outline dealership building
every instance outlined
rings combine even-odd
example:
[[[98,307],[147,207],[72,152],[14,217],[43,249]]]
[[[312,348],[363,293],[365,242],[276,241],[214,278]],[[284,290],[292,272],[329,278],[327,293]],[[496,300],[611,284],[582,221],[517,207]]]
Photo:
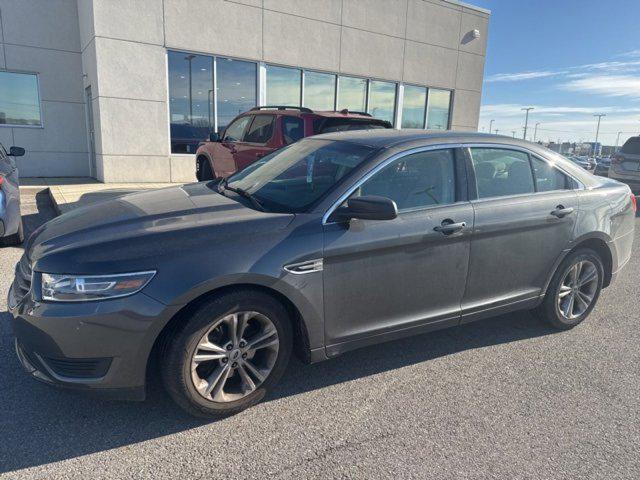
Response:
[[[212,131],[222,130],[236,115],[258,105],[302,106],[318,110],[364,111],[389,121],[397,128],[477,130],[489,19],[489,11],[453,0],[0,0],[0,143],[25,147],[28,154],[17,159],[22,177],[93,177],[105,182],[185,182],[194,180],[194,147]]]

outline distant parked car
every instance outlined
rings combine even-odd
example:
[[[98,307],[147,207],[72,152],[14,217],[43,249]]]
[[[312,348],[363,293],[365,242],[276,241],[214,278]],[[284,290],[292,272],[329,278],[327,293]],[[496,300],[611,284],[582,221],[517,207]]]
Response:
[[[13,157],[24,156],[25,150],[20,147],[12,146],[8,153],[2,144],[0,144],[0,244],[5,245],[13,245],[22,243],[24,239],[24,232],[20,209],[19,181],[18,170]]]
[[[596,165],[594,170],[594,174],[602,176],[608,176],[609,170],[611,163],[611,159],[607,157],[600,157],[596,159]]]
[[[635,193],[640,192],[640,136],[636,136],[628,139],[622,147],[620,151],[613,155],[609,172],[609,177],[628,184]]]
[[[588,157],[582,156],[574,156],[565,157],[567,158],[577,165],[588,171],[592,171],[595,166],[595,162],[592,164]]]
[[[345,109],[341,111],[316,111],[303,107],[277,106],[264,106],[254,108],[240,115],[233,120],[221,135],[211,134],[208,141],[200,145],[196,153],[196,178],[201,181],[228,176],[248,166],[267,154],[308,136],[339,131],[388,128],[393,128],[388,121],[373,118],[370,114],[362,112],[351,112]]]

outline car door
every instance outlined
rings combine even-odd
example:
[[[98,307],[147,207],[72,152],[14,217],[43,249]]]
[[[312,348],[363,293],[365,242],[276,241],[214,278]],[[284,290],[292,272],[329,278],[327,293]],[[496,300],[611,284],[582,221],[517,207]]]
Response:
[[[266,145],[273,137],[275,130],[275,122],[276,116],[271,114],[256,114],[247,129],[242,141],[236,142],[236,148],[237,152],[235,155],[236,166],[237,170],[241,170],[269,153],[273,149]]]
[[[508,310],[534,304],[541,293],[557,260],[570,243],[577,213],[578,199],[575,190],[577,183],[551,163],[524,150],[505,147],[472,147],[467,150],[470,171],[475,175],[476,199],[471,200],[475,215],[474,235],[471,241],[471,253],[467,286],[462,305],[464,322]]]
[[[237,171],[237,165],[238,145],[242,140],[248,127],[253,119],[253,115],[245,115],[235,120],[226,128],[221,141],[217,144],[213,154],[214,158],[215,173],[217,177],[227,176]]]
[[[391,157],[353,187],[353,195],[376,195],[390,198],[397,203],[398,217],[387,221],[351,220],[348,224],[327,222],[324,226],[324,273],[325,340],[329,356],[349,349],[422,330],[457,324],[460,317],[460,305],[465,286],[469,256],[469,240],[473,227],[473,209],[467,200],[463,161],[454,149],[430,149]]]

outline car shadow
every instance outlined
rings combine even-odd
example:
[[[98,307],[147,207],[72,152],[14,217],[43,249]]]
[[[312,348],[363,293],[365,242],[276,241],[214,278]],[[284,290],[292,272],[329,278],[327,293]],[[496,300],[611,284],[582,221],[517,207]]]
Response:
[[[144,402],[125,402],[107,401],[77,393],[50,387],[30,379],[21,369],[13,349],[13,338],[9,331],[7,312],[0,312],[0,381],[3,391],[0,412],[0,473],[41,465],[133,444],[183,431],[214,422],[194,419],[181,411],[166,395],[157,381],[152,381],[148,388],[148,399]],[[525,312],[493,318],[485,321],[386,343],[385,352],[395,352],[390,355],[380,355],[380,346],[367,347],[315,365],[307,365],[294,358],[277,387],[264,401],[269,402],[365,377],[469,350],[547,335],[554,331]]]

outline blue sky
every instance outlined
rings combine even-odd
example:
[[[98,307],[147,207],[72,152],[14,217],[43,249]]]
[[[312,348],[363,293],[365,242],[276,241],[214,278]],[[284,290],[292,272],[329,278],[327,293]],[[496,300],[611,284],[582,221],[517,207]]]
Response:
[[[595,138],[596,122],[595,113],[606,113],[600,128],[600,140],[607,145],[615,144],[618,131],[622,131],[620,142],[640,133],[640,0],[469,0],[473,4],[491,10],[481,114],[479,130],[488,131],[489,121],[495,119],[493,129],[510,136],[515,129],[521,137],[524,118],[523,106],[533,106],[529,121],[530,128],[539,122],[537,140],[591,141]]]

